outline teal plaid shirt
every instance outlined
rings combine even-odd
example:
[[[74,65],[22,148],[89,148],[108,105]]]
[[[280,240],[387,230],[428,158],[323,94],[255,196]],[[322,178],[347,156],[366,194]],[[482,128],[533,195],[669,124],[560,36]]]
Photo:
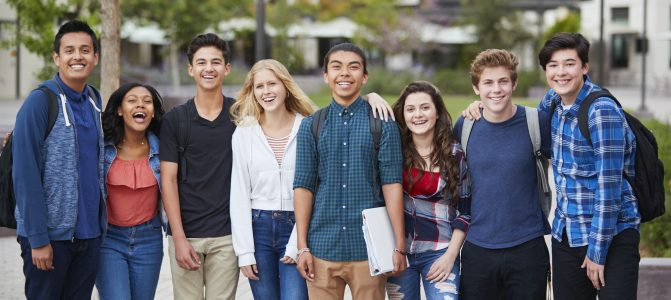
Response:
[[[374,146],[370,129],[369,115],[372,110],[360,97],[348,107],[344,107],[332,100],[323,128],[319,134],[318,149],[315,149],[315,143],[311,130],[313,115],[303,120],[297,136],[297,153],[294,188],[305,188],[314,193],[314,204],[308,232],[308,246],[316,257],[330,261],[356,261],[367,260],[367,253],[362,230],[362,210],[385,205],[381,192],[381,185],[397,183],[402,183],[402,159],[400,135],[396,122],[383,122],[380,146],[376,160],[374,156]],[[380,184],[375,180],[374,175],[375,162],[377,162]]]

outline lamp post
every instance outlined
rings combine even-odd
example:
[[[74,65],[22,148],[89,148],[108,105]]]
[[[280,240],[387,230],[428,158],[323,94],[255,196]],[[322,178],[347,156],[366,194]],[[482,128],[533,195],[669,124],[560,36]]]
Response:
[[[645,102],[646,100],[646,58],[648,49],[647,32],[647,0],[643,0],[643,26],[641,42],[642,69],[641,88],[641,105],[639,108],[639,113],[643,116],[650,117],[650,112],[648,112]]]
[[[255,45],[255,61],[261,60],[265,58],[265,50],[266,46],[265,43],[265,0],[256,0],[256,22]]]

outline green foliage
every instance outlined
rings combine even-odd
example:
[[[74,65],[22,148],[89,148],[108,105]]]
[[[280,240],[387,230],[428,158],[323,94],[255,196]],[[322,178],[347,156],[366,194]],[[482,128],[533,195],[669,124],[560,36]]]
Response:
[[[671,257],[671,229],[671,213],[668,211],[671,210],[671,125],[662,123],[656,120],[646,121],[645,124],[654,134],[658,143],[659,150],[658,153],[665,167],[665,177],[664,177],[666,196],[666,205],[667,213],[651,222],[642,224],[641,229],[641,246],[645,254],[652,256],[667,257]]]
[[[392,71],[379,67],[370,67],[369,65],[368,70],[369,74],[367,83],[363,87],[363,92],[366,93],[373,91],[379,94],[389,94],[398,96],[404,87],[415,80],[428,80],[431,78],[423,78],[408,71]]]
[[[86,22],[93,27],[100,23],[99,10],[99,1],[91,0],[49,0],[45,1],[33,0],[6,0],[7,4],[16,10],[20,20],[20,28],[21,34],[18,40],[16,38],[3,41],[0,46],[5,47],[11,47],[19,43],[25,46],[29,52],[33,53],[41,57],[45,64],[43,68],[36,73],[38,79],[43,80],[49,79],[56,72],[51,59],[54,37],[58,27],[62,21],[73,19],[78,19]]]
[[[278,31],[276,35],[272,40],[272,50],[271,57],[283,63],[292,74],[303,70],[303,55],[298,47],[292,41],[288,36],[287,32],[290,25],[298,22],[300,15],[295,13],[296,9],[295,5],[289,5],[284,1],[279,1],[274,4],[267,5],[267,15],[266,22],[272,25]]]
[[[462,25],[472,25],[476,27],[475,34],[478,38],[478,43],[467,45],[461,55],[462,66],[467,65],[480,51],[493,48],[502,49],[512,49],[530,40],[532,36],[522,24],[520,12],[512,10],[506,0],[461,0],[463,11],[463,16]]]
[[[566,17],[558,21],[551,27],[545,32],[543,34],[541,41],[543,43],[550,38],[556,34],[562,32],[580,32],[580,23],[581,25],[580,15],[576,12],[571,11]]]
[[[221,21],[231,17],[238,17],[250,15],[254,0],[229,0],[225,1],[215,0],[203,0],[199,1],[179,0],[168,1],[160,0],[122,0],[120,6],[124,17],[142,22],[152,22],[158,24],[159,27],[166,31],[168,38],[179,46],[183,46],[189,43],[194,36],[203,32],[207,29],[216,30],[217,24]]]

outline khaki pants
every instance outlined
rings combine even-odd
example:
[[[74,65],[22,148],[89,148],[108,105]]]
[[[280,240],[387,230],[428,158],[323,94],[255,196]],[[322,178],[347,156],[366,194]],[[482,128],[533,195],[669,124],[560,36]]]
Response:
[[[385,284],[387,280],[385,276],[370,276],[368,261],[338,262],[325,261],[314,257],[314,272],[315,278],[314,282],[307,282],[309,298],[323,300],[342,300],[344,297],[345,284],[349,285],[352,295],[352,300],[381,300],[385,298]]]
[[[173,287],[174,299],[180,300],[217,299],[234,299],[237,287],[239,272],[237,260],[232,244],[232,235],[212,238],[187,238],[200,257],[201,265],[197,270],[191,271],[179,267],[175,258],[175,248],[172,236],[168,236],[171,270]]]

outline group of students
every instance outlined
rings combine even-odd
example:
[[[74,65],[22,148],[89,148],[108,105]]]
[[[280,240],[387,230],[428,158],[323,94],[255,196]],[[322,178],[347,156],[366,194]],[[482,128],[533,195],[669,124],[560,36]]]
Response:
[[[639,216],[635,197],[622,172],[633,175],[635,142],[620,108],[607,98],[596,99],[589,113],[592,145],[578,132],[576,114],[582,100],[591,92],[601,89],[587,77],[589,43],[579,34],[558,34],[547,41],[538,57],[551,89],[535,111],[511,103],[517,83],[517,58],[508,51],[492,49],[481,52],[472,63],[470,74],[475,94],[481,98],[463,114],[480,119],[465,129],[463,116],[454,125],[437,88],[426,81],[409,83],[391,109],[378,94],[360,95],[369,75],[363,49],[348,43],[334,45],[324,57],[323,80],[331,89],[333,102],[315,115],[313,105],[282,64],[272,59],[258,61],[248,73],[237,100],[224,96],[221,85],[231,69],[229,45],[213,33],[196,36],[188,47],[188,72],[196,83],[196,97],[164,114],[161,97],[151,85],[125,84],[112,94],[103,112],[98,91],[85,83],[98,62],[99,49],[95,33],[82,21],[70,21],[61,26],[54,41],[53,58],[60,72],[42,84],[58,95],[59,113],[52,129],[48,129],[48,95],[36,89],[26,99],[17,116],[13,140],[17,230],[26,281],[25,294],[28,299],[88,299],[95,283],[101,299],[154,299],[163,253],[163,229],[167,230],[174,297],[178,299],[234,299],[240,272],[248,278],[255,299],[342,299],[347,284],[356,299],[420,299],[420,281],[428,299],[540,299],[546,297],[551,262],[543,236],[552,232],[552,282],[556,299],[636,299]],[[386,205],[395,236],[394,271],[382,276],[370,276],[360,211]],[[538,199],[536,160],[527,127],[527,112],[538,113],[543,155],[552,159],[558,200],[552,231]],[[386,118],[390,113],[397,122],[379,122],[372,117]],[[470,131],[467,145],[460,145],[464,130]]]

